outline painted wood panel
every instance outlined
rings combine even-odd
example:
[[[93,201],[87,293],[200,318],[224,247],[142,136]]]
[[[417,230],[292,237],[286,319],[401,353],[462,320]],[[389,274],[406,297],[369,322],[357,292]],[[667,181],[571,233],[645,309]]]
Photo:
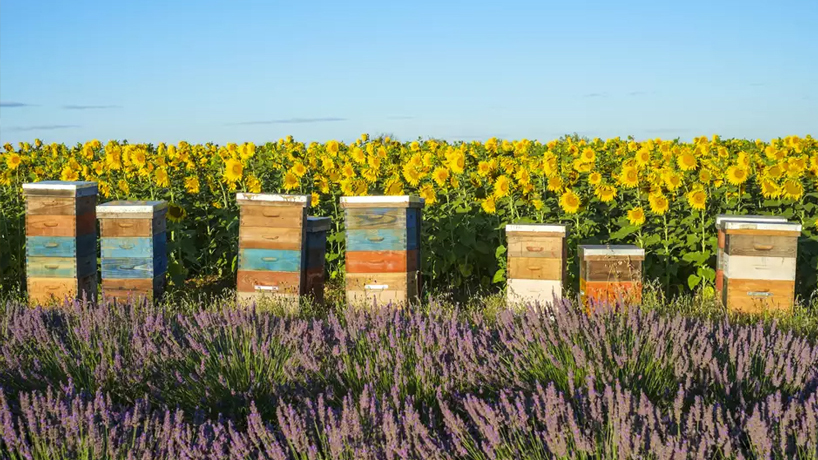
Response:
[[[290,228],[302,228],[305,223],[307,215],[307,211],[304,207],[298,206],[276,206],[254,205],[240,206],[240,227],[267,227]]]
[[[745,229],[726,229],[725,232],[728,235],[759,235],[774,236],[797,237],[801,235],[801,231],[777,230],[767,230]]]
[[[346,271],[349,273],[393,273],[417,271],[419,268],[419,250],[413,250],[409,251],[357,251],[347,252],[346,257]]]
[[[623,281],[637,281],[642,279],[642,262],[639,260],[630,260],[627,258],[620,259],[596,260],[587,260],[582,262],[583,268],[581,276],[588,281],[602,281],[606,282]]]
[[[78,216],[68,215],[32,215],[26,216],[26,236],[76,236],[88,234],[96,232],[96,222],[94,213],[87,213]]]
[[[611,303],[619,300],[632,301],[640,301],[642,293],[642,282],[617,282],[587,281],[581,278],[580,281],[580,295],[585,300],[589,299],[599,302],[607,302]]]
[[[312,232],[307,234],[307,250],[318,249],[326,249],[327,241],[327,232]]]
[[[37,196],[27,197],[26,202],[26,215],[80,215],[91,212],[95,212],[95,208],[97,200],[97,195],[76,198],[70,197],[59,197]]]
[[[92,234],[88,234],[77,237],[65,237],[31,236],[26,238],[26,252],[28,257],[68,257],[88,255],[95,253],[96,249],[96,235]]]
[[[417,286],[418,272],[384,273],[372,274],[346,273],[346,284],[347,290],[365,291],[372,290],[406,290]]]
[[[551,280],[561,280],[564,272],[563,259],[543,258],[515,257],[517,258],[509,258],[507,264],[507,278],[512,279]]]
[[[155,234],[166,232],[167,225],[165,218],[151,219],[116,219],[100,218],[101,235],[105,237],[149,237]]]
[[[354,208],[350,209],[345,209],[345,226],[349,229],[358,229],[415,228],[418,226],[419,214],[419,210],[415,209],[410,210],[405,208]]]
[[[30,303],[36,305],[42,305],[62,302],[66,299],[82,298],[95,299],[97,291],[96,286],[96,275],[92,274],[81,278],[49,278],[27,277],[27,291]]]
[[[246,270],[274,271],[285,272],[297,272],[301,270],[302,264],[302,251],[267,249],[239,249],[239,270]]]
[[[530,237],[526,238],[517,238],[508,240],[508,258],[526,257],[539,258],[562,258],[564,251],[564,239],[553,237]]]
[[[540,304],[553,303],[555,297],[560,300],[563,296],[562,289],[562,281],[548,280],[509,279],[507,279],[507,302],[510,304],[520,303],[539,302]]]
[[[240,227],[239,232],[239,247],[242,249],[269,249],[292,250],[301,250],[304,232],[302,228],[296,227],[289,228],[273,227]]]
[[[302,277],[300,272],[275,272],[267,271],[239,270],[237,276],[237,291],[242,292],[267,292],[273,294],[299,294],[301,291]]]
[[[101,258],[101,267],[102,279],[142,279],[153,278],[166,272],[167,268],[167,259],[139,258]]]
[[[96,272],[96,256],[92,254],[79,257],[27,257],[26,272],[28,277],[45,278],[80,278],[92,274]]]
[[[162,233],[149,237],[102,237],[100,241],[101,251],[102,258],[167,258],[167,252],[166,233]]]
[[[740,256],[725,254],[723,258],[724,263],[723,266],[724,276],[733,279],[741,279],[794,281],[796,273],[796,257],[766,257]]]
[[[794,293],[795,285],[794,281],[744,280],[724,277],[723,302],[729,310],[745,313],[760,313],[766,310],[788,310],[792,308],[794,301]]]
[[[418,249],[418,236],[416,232],[405,229],[348,229],[346,232],[346,248],[347,252],[354,251],[390,251],[411,250]]]
[[[726,239],[725,253],[732,256],[754,256],[777,257],[796,257],[798,240],[797,237],[776,236],[762,235],[731,235]]]
[[[106,299],[127,300],[143,298],[150,300],[155,300],[164,292],[165,284],[165,276],[156,276],[158,277],[143,279],[102,279],[102,286],[103,297]]]
[[[325,250],[322,246],[322,248],[313,248],[308,250],[306,254],[306,269],[312,269],[323,268],[325,264]]]

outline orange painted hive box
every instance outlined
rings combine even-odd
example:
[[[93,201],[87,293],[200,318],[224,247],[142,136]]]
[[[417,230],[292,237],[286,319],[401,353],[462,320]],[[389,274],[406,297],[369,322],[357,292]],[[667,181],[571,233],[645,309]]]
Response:
[[[97,291],[96,222],[95,208],[98,188],[95,182],[43,181],[23,185],[26,204],[26,281],[30,304],[46,304],[82,297],[95,300]]]
[[[416,302],[420,294],[420,266],[421,262],[420,237],[424,200],[416,196],[361,196],[361,197],[341,197],[341,205],[344,209],[346,245],[346,296],[349,304],[402,304]]]
[[[253,302],[266,298],[272,299],[291,307],[297,307],[301,296],[306,292],[306,274],[307,252],[306,238],[307,226],[307,215],[310,203],[310,196],[302,195],[260,194],[238,193],[237,200],[240,210],[239,245],[239,257],[237,281],[237,297],[240,302]]]
[[[727,221],[722,224],[725,240],[722,262],[723,272],[722,302],[730,310],[749,313],[757,313],[767,310],[787,310],[793,307],[794,298],[798,239],[802,229],[800,224],[784,222],[759,222]]]
[[[168,264],[166,228],[167,201],[111,201],[98,206],[96,210],[101,230],[100,246],[101,250],[101,273],[103,298],[118,301],[141,300],[156,301],[164,293]]]
[[[535,303],[543,305],[552,303],[555,299],[561,299],[565,281],[567,277],[566,270],[567,249],[566,244],[566,226],[557,224],[510,224],[505,227],[507,242],[507,277],[506,296],[508,304]]]
[[[722,225],[727,222],[739,222],[743,221],[750,222],[786,222],[786,219],[782,217],[754,215],[718,215],[716,218],[716,227],[718,235],[718,239],[716,268],[715,289],[717,298],[722,298],[723,281],[723,273],[724,251],[726,240],[726,236]]]
[[[641,300],[642,288],[642,276],[645,253],[644,249],[631,245],[580,245],[578,253],[580,284],[580,294],[583,302],[588,303],[588,301],[613,303],[619,301],[637,302]]]

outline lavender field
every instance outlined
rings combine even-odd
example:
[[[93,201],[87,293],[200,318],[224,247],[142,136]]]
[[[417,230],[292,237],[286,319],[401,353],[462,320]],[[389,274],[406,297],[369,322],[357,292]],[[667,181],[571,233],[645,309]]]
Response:
[[[555,305],[552,316],[534,308],[521,312],[468,308],[432,300],[417,309],[365,311],[351,309],[289,317],[253,309],[238,309],[228,301],[170,306],[65,304],[61,309],[31,309],[7,299],[0,308],[0,458],[21,459],[588,459],[754,459],[818,459],[818,349],[814,314],[805,309],[794,318],[745,319],[688,311],[681,307],[599,307],[589,316],[567,301]]]

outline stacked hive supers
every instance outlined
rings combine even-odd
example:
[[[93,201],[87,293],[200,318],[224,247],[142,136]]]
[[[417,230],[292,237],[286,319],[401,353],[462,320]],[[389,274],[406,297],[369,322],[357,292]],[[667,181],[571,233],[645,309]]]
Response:
[[[314,217],[310,216],[307,220],[307,245],[306,249],[307,257],[305,294],[311,295],[314,301],[319,305],[324,303],[325,265],[326,253],[327,233],[330,227],[331,219],[328,217]]]
[[[637,301],[641,300],[642,288],[642,263],[645,257],[644,249],[629,245],[580,245],[578,257],[580,265],[580,292],[583,302],[589,299],[598,302],[614,302],[618,300]]]
[[[423,199],[416,196],[363,196],[359,197],[341,197],[341,203],[345,213],[346,241],[346,291],[348,304],[372,303],[383,304],[398,304],[415,302],[419,297],[421,252],[420,245]]]
[[[723,277],[722,300],[728,309],[750,313],[755,313],[769,309],[785,310],[792,307],[794,300],[797,248],[798,238],[801,233],[801,225],[787,222],[759,222],[727,221],[722,223],[725,239],[723,259]]]
[[[307,214],[311,197],[302,195],[258,194],[240,193],[236,197],[240,209],[239,256],[237,283],[237,296],[239,301],[252,302],[266,297],[291,307],[297,307],[301,294],[305,292],[306,284],[306,238]]]
[[[66,298],[84,297],[94,300],[96,295],[96,220],[95,209],[97,197],[97,184],[93,182],[44,181],[23,185],[26,202],[26,256],[27,287],[30,303],[43,304],[53,300],[62,301]]]
[[[722,225],[726,222],[742,221],[751,222],[786,222],[786,219],[782,217],[754,215],[718,215],[716,218],[716,225],[718,237],[717,244],[717,259],[715,285],[716,298],[721,299],[723,290],[724,252],[726,241],[726,236]]]
[[[507,244],[507,302],[511,304],[527,302],[534,302],[545,304],[561,298],[564,285],[567,278],[566,269],[567,249],[565,237],[567,228],[563,225],[539,224],[514,224],[506,226]]]
[[[164,291],[168,265],[166,227],[167,201],[113,201],[97,206],[96,211],[100,221],[101,233],[100,245],[101,251],[102,292],[105,299],[122,300],[142,300],[155,301]]]

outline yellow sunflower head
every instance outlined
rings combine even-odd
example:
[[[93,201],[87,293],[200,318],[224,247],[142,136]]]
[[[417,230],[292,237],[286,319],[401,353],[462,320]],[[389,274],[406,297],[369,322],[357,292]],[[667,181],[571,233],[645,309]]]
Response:
[[[570,214],[574,214],[578,211],[581,204],[581,201],[578,195],[572,190],[568,189],[560,196],[559,203],[562,209],[566,212]]]
[[[641,226],[645,221],[645,214],[644,209],[640,206],[627,211],[627,218],[629,222],[633,225],[637,226]]]

